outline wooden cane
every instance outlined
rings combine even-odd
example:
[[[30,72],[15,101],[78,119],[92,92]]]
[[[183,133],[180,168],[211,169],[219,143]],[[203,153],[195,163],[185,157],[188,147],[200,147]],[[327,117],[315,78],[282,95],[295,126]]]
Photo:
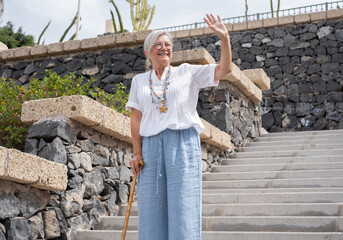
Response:
[[[126,232],[128,224],[129,218],[132,202],[133,195],[135,187],[137,177],[137,173],[133,178],[132,184],[129,197],[129,200],[126,213],[124,224],[121,240],[125,240]],[[139,166],[144,166],[144,163],[141,159],[138,163]]]

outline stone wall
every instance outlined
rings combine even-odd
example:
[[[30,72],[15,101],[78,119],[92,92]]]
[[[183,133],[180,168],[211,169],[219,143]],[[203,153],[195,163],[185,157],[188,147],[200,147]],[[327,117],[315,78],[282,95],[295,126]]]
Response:
[[[67,175],[68,181],[66,191],[54,191],[46,192],[33,191],[18,184],[5,183],[9,186],[5,189],[0,189],[0,202],[6,202],[0,206],[8,208],[0,216],[0,222],[6,230],[7,239],[15,231],[15,236],[25,236],[31,239],[73,239],[77,229],[97,229],[100,216],[110,216],[118,214],[119,206],[127,203],[131,185],[132,176],[129,168],[129,163],[133,155],[131,140],[129,118],[116,112],[85,96],[70,96],[51,99],[46,99],[30,101],[23,104],[22,121],[26,123],[35,123],[30,127],[25,148],[26,152],[59,164],[67,166]],[[230,136],[205,121],[206,129],[201,135],[203,171],[208,171],[211,166],[220,164],[221,159],[228,157],[231,143]],[[21,208],[20,204],[29,205],[31,199],[40,203],[30,207],[30,214]],[[20,202],[19,206],[15,205],[15,201]],[[10,230],[12,225],[15,230]],[[19,191],[24,193],[18,195]]]

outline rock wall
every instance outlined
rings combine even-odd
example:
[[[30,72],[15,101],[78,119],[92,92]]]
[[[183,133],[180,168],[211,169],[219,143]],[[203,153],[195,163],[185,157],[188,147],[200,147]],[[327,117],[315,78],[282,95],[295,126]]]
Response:
[[[97,229],[100,216],[107,216],[118,215],[119,205],[127,203],[132,178],[128,163],[132,158],[132,148],[130,144],[101,133],[82,124],[69,119],[63,116],[40,120],[30,128],[25,148],[26,152],[45,158],[49,160],[67,165],[68,169],[68,183],[66,191],[42,191],[38,190],[32,191],[18,184],[14,188],[13,183],[8,182],[7,184],[12,184],[8,191],[2,189],[5,185],[0,186],[0,202],[6,202],[0,206],[7,210],[0,212],[0,221],[6,230],[7,239],[11,239],[11,226],[15,225],[15,234],[22,236],[28,236],[32,239],[42,238],[47,239],[74,239],[76,229]],[[227,157],[225,152],[202,142],[203,171],[207,171],[211,166],[220,164],[220,158]],[[25,227],[17,227],[18,223]],[[13,203],[19,201],[18,206]],[[31,202],[33,206],[28,206]]]

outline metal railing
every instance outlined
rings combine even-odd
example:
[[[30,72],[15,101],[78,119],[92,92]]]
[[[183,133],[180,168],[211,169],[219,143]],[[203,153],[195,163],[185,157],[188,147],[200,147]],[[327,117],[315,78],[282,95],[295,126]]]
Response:
[[[246,16],[241,16],[221,19],[226,24],[232,24],[236,23],[245,22],[248,18],[248,21],[261,20],[270,18],[274,17],[278,17],[294,15],[302,14],[307,13],[317,12],[343,8],[343,1],[337,1],[333,2],[327,2],[320,4],[311,5],[281,10],[277,13],[275,10],[272,15],[272,12],[268,12],[253,14]],[[206,22],[194,22],[196,23],[174,26],[156,29],[154,30],[174,31],[192,29],[206,27]]]

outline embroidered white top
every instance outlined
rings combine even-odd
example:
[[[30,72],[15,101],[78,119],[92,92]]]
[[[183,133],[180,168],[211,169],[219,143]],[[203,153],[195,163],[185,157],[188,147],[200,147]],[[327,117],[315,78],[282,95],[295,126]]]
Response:
[[[175,130],[185,129],[193,126],[199,134],[205,129],[196,110],[198,99],[199,89],[218,85],[220,81],[214,82],[215,68],[216,64],[202,65],[191,65],[186,63],[176,67],[171,67],[168,88],[166,94],[166,105],[168,109],[165,113],[161,113],[159,108],[163,103],[151,93],[149,78],[150,72],[148,72],[136,75],[132,80],[129,99],[126,105],[126,109],[131,111],[132,107],[142,112],[142,118],[140,126],[140,136],[153,136],[168,128]],[[154,69],[151,75],[152,81],[152,85],[156,94],[162,99],[165,80],[169,67],[165,67],[161,80],[157,79]]]

